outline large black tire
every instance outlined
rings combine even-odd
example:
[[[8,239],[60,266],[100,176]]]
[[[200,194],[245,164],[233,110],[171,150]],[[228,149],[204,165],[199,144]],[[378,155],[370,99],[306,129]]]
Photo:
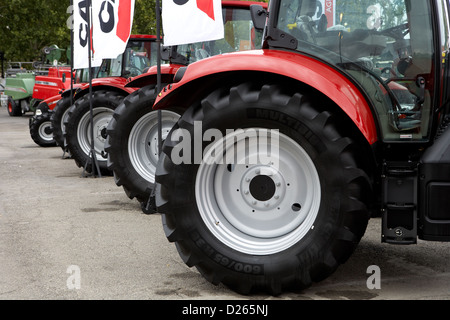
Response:
[[[67,122],[68,116],[68,111],[71,106],[71,100],[70,96],[66,97],[63,97],[58,101],[54,110],[51,117],[51,124],[53,132],[53,136],[56,143],[65,152],[67,152],[67,144],[65,140],[65,127],[64,122]]]
[[[20,101],[16,101],[11,98],[13,97],[8,97],[8,102],[7,106],[8,112],[10,116],[22,116],[23,114],[20,104]]]
[[[108,154],[108,167],[113,173],[117,186],[122,186],[125,192],[130,199],[136,198],[140,203],[146,203],[154,187],[154,175],[159,157],[158,140],[158,111],[153,110],[153,106],[156,96],[155,87],[151,85],[140,89],[125,98],[122,104],[116,109],[107,129],[108,136],[105,145],[105,149]],[[162,120],[163,140],[167,135],[173,126],[178,120],[180,116],[179,113],[169,110],[162,110]]]
[[[350,257],[364,233],[369,219],[367,204],[371,192],[369,179],[358,163],[359,145],[341,133],[340,118],[325,110],[331,105],[318,103],[306,94],[290,91],[289,86],[246,84],[227,89],[218,90],[186,111],[166,140],[156,174],[156,206],[162,215],[164,230],[168,240],[175,243],[181,257],[188,266],[195,266],[204,277],[213,284],[222,283],[244,295],[254,291],[264,291],[277,295],[289,289],[303,289],[331,274]],[[179,164],[179,142],[171,137],[179,127],[194,137],[195,121],[201,121],[203,132],[216,127],[224,137],[227,129],[254,128],[262,136],[264,128],[279,130],[279,158],[275,151],[268,164],[211,164]],[[245,153],[242,159],[250,160]]]
[[[93,163],[91,155],[91,129],[90,104],[89,95],[85,95],[77,100],[68,112],[68,118],[65,124],[65,137],[68,149],[77,166],[85,168],[86,172],[93,173]],[[94,152],[101,175],[112,175],[111,171],[107,167],[107,156],[104,148],[107,135],[106,129],[111,119],[115,109],[122,101],[124,97],[121,93],[103,91],[93,92],[92,99],[92,106],[94,125]]]
[[[30,134],[33,141],[37,144],[42,147],[53,147],[57,145],[53,137],[53,134],[51,126],[51,120],[50,120],[52,112],[45,112],[40,115],[36,115],[30,119],[29,126]]]

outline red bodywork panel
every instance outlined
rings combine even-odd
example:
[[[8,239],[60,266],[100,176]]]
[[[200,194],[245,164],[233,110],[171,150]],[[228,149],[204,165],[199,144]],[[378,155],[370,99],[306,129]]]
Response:
[[[130,37],[129,41],[133,41],[135,39],[155,39],[157,38],[156,35],[130,35]]]
[[[318,90],[339,106],[353,121],[371,145],[378,140],[376,125],[370,107],[360,90],[347,78],[331,67],[315,59],[296,53],[274,50],[255,50],[225,54],[208,58],[192,64],[188,67],[181,81],[167,86],[162,91],[155,102],[155,109],[162,109],[171,106],[188,107],[191,102],[188,98],[192,93],[190,83],[195,82],[195,89],[202,88],[202,80],[207,85],[211,76],[233,71],[244,73],[248,71],[276,74],[300,81]],[[235,77],[239,77],[238,73]]]
[[[48,98],[59,94],[63,90],[67,89],[70,85],[71,75],[71,67],[50,67],[49,70],[48,75],[35,77],[35,85],[34,85],[32,98],[39,100],[44,100]],[[65,82],[62,82],[63,74],[65,74],[66,78]]]
[[[226,1],[222,1],[222,7],[238,7],[247,8],[251,5],[255,4],[263,6],[266,10],[269,4],[261,2],[255,1],[247,1],[237,0],[233,1],[233,0],[228,1],[224,0]]]
[[[56,107],[57,102],[61,99],[61,95],[59,94],[58,94],[54,96],[46,99],[42,102],[45,103],[46,103],[49,109],[52,110]]]
[[[43,102],[47,104],[50,110],[53,110],[56,106],[57,102],[62,98],[63,94],[64,93],[58,93],[57,95],[50,97],[44,100]],[[74,90],[82,86],[84,84],[75,83],[77,84],[73,84],[72,86]],[[66,90],[70,91],[70,82]]]
[[[157,67],[152,65],[147,72],[138,76],[129,79],[125,87],[136,88],[141,88],[148,85],[157,83]],[[172,83],[174,76],[180,67],[184,65],[171,64],[167,65],[161,65],[161,83]]]
[[[111,91],[111,88],[115,88],[119,91],[125,92],[129,94],[133,93],[136,89],[135,88],[125,87],[126,83],[127,83],[127,79],[122,77],[109,77],[105,78],[97,78],[92,80],[92,91],[100,90],[104,88]],[[77,91],[76,95],[78,95],[82,92],[88,92],[89,88],[89,83],[83,83]]]

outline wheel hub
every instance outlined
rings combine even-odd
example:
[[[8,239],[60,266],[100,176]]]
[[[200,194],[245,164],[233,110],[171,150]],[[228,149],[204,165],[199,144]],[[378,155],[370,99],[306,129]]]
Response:
[[[259,165],[261,166],[253,166],[246,171],[243,175],[240,190],[241,196],[251,209],[253,213],[257,210],[262,210],[264,211],[276,209],[284,197],[286,190],[286,184],[283,177],[279,171],[272,167]]]
[[[92,121],[93,125],[94,143],[94,147],[97,159],[100,160],[104,160],[104,147],[107,135],[107,130],[106,130],[114,112],[112,109],[104,107],[98,107],[93,109],[93,117]],[[77,138],[81,148],[82,148],[86,155],[89,155],[91,148],[91,125],[90,112],[86,112],[80,120],[77,127]]]
[[[101,143],[105,143],[107,136],[107,127],[109,123],[110,119],[112,115],[111,113],[106,113],[98,116],[94,118],[94,127],[96,131],[95,134],[95,138]]]
[[[46,126],[44,130],[45,134],[50,135],[52,134],[52,128],[50,126]]]
[[[256,176],[250,183],[249,187],[251,195],[257,199],[258,200],[262,201],[266,201],[270,199],[274,196],[275,190],[275,184],[273,180],[268,176],[262,175],[258,176]]]
[[[108,128],[105,127],[101,128],[100,132],[100,136],[106,141],[107,135],[107,129]]]
[[[52,141],[53,140],[53,136],[52,132],[51,123],[47,121],[46,121],[39,126],[39,135],[41,138],[42,139],[48,142]]]

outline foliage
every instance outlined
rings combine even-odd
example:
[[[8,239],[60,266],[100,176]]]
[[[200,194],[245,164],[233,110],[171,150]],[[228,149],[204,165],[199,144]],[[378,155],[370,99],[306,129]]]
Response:
[[[59,0],[0,0],[0,50],[5,52],[5,59],[15,61],[33,61],[40,58],[40,53],[42,48],[56,43],[60,49],[66,49],[70,43],[70,34],[66,24],[69,15],[66,13],[68,5]]]
[[[352,29],[365,28],[367,25],[367,21],[371,15],[374,16],[374,13],[369,8],[374,7],[379,8],[379,12],[383,18],[379,22],[378,26],[384,29],[393,26],[399,25],[403,19],[405,19],[404,13],[405,11],[405,4],[404,0],[336,0],[336,15],[337,23],[344,24],[348,22],[352,24],[347,26]],[[340,16],[340,12],[345,12],[346,16]],[[376,26],[376,21],[374,21]],[[342,19],[342,21],[338,20]]]
[[[132,34],[151,34],[156,35],[156,13],[155,15],[156,7],[156,0],[135,0],[135,10],[133,22]]]
[[[28,62],[41,60],[42,48],[56,44],[59,48],[65,50],[70,47],[70,30],[67,24],[71,14],[69,9],[70,4],[70,0],[0,0],[0,51],[4,52],[6,61],[17,61]],[[155,11],[155,0],[136,0],[134,22],[132,32],[135,34],[156,34]],[[61,60],[66,63],[66,55],[64,51]]]
[[[0,51],[4,52],[6,61],[17,61],[28,62],[41,60],[42,48],[56,44],[59,48],[65,50],[70,47],[70,30],[67,25],[71,13],[68,9],[70,4],[70,0],[0,0]],[[156,17],[155,12],[156,4],[156,0],[135,0],[135,10],[134,21],[132,31],[133,34],[156,34]],[[61,59],[66,58],[64,51]],[[266,2],[269,0],[262,0]]]

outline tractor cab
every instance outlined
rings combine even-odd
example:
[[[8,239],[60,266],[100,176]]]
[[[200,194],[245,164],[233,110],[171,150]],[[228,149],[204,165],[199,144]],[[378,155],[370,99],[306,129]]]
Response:
[[[444,1],[436,1],[436,8],[428,1],[413,1],[409,0],[381,2],[355,0],[341,1],[291,0],[279,0],[279,13],[270,15],[271,23],[267,30],[266,47],[293,49],[321,60],[342,72],[358,85],[371,103],[373,113],[377,118],[379,137],[386,142],[418,142],[429,141],[432,134],[435,110],[442,104],[448,92],[441,92],[443,88],[442,78],[438,70],[444,70],[447,61],[448,45],[448,26],[440,26],[441,33],[435,35],[436,25],[448,23],[448,20],[438,18],[448,16]]]
[[[137,76],[146,72],[151,66],[156,64],[156,59],[157,45],[156,41],[144,41],[139,38],[129,39],[127,47],[124,53],[115,59],[105,59],[100,67],[97,78],[116,77],[121,77],[128,78]]]
[[[257,48],[261,48],[262,34],[254,28],[247,5],[243,4],[238,1],[225,1],[223,4],[223,11],[224,31],[225,37],[217,40],[193,43],[176,46],[175,49],[185,60],[184,64],[189,64],[203,59],[209,57],[232,52],[240,52]]]
[[[416,243],[416,237],[431,240],[449,240],[450,216],[448,212],[448,201],[446,195],[450,194],[450,171],[449,92],[448,88],[449,22],[448,2],[443,0],[429,1],[417,1],[409,0],[380,2],[352,0],[342,1],[280,0],[272,5],[267,27],[263,47],[296,51],[328,65],[356,85],[368,103],[370,111],[366,114],[357,108],[344,111],[355,120],[360,117],[362,125],[373,122],[376,127],[376,143],[372,144],[375,160],[378,164],[380,179],[375,178],[375,185],[380,184],[379,199],[383,220],[382,225],[382,242],[403,244]],[[258,16],[264,16],[260,7]],[[346,90],[343,82],[341,90]]]

